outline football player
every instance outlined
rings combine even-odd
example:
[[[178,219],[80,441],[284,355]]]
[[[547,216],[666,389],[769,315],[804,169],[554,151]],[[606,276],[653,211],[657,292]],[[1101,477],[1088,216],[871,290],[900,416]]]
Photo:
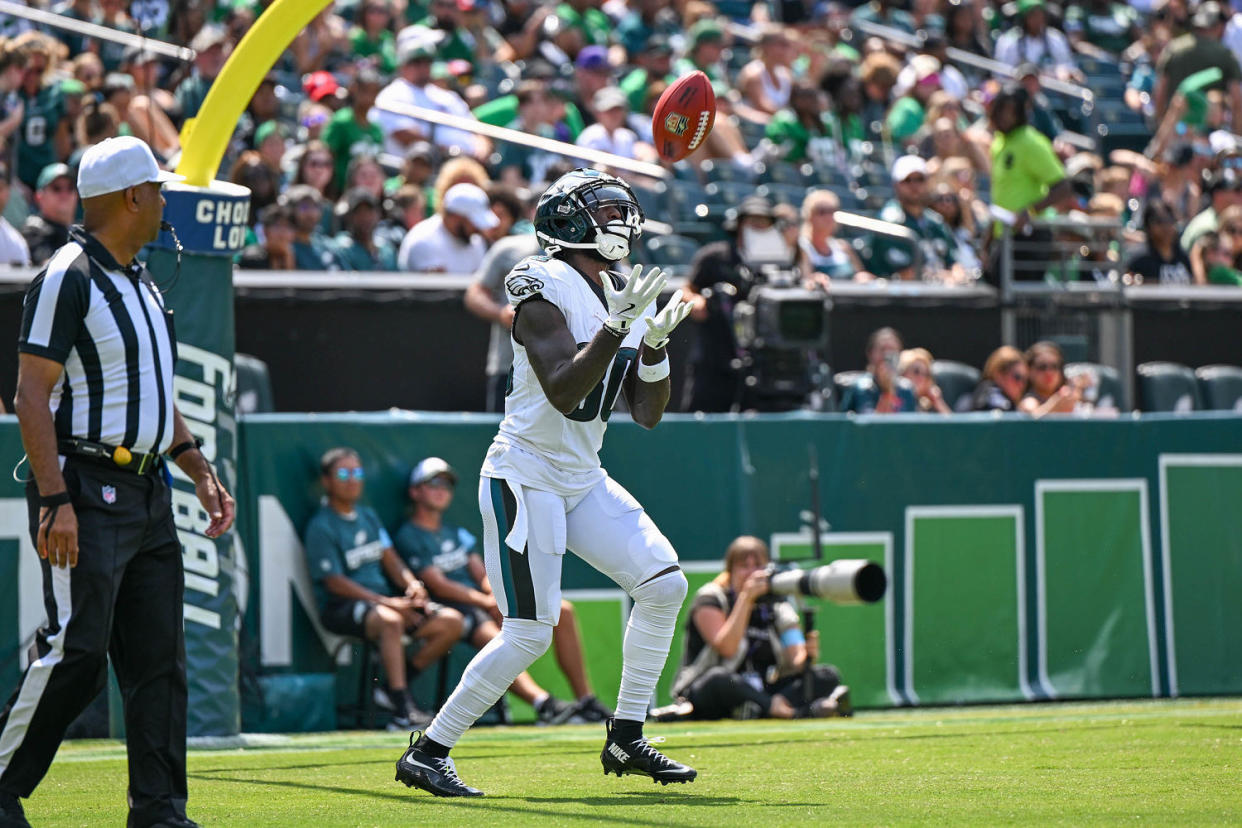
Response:
[[[624,390],[633,420],[649,429],[659,423],[671,393],[666,342],[691,310],[678,291],[655,316],[646,315],[667,281],[658,268],[633,267],[628,279],[606,268],[629,255],[642,232],[643,213],[629,185],[609,174],[582,168],[562,176],[541,196],[534,223],[545,254],[522,259],[506,278],[506,292],[514,309],[514,356],[503,420],[482,465],[479,493],[487,574],[505,618],[499,634],[471,661],[454,692],[420,738],[414,733],[396,768],[397,780],[441,796],[480,796],[483,792],[462,782],[448,753],[469,727],[495,703],[519,675],[548,649],[560,611],[562,556],[569,549],[624,588],[634,601],[623,643],[623,667],[615,717],[608,720],[601,759],[605,773],[642,774],[662,783],[693,781],[697,771],[662,754],[642,735],[647,706],[666,660],[687,584],[672,546],[636,500],[601,468],[598,453],[618,393]]]

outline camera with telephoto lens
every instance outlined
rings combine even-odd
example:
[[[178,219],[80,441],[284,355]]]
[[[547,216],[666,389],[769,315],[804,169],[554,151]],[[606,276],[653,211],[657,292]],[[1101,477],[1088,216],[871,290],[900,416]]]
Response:
[[[796,287],[779,287],[759,284],[753,288],[745,300],[737,304],[734,313],[735,334],[738,344],[744,349],[822,349],[828,345],[828,312],[831,302],[822,291]]]
[[[883,597],[887,588],[887,577],[882,567],[875,563],[864,559],[841,559],[813,568],[803,569],[794,565],[768,564],[769,592],[775,596],[795,595],[821,598],[840,605],[873,604]]]

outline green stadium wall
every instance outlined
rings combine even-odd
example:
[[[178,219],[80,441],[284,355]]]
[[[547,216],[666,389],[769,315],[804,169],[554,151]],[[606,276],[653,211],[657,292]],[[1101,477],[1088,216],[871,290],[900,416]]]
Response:
[[[617,417],[602,452],[605,467],[639,499],[679,551],[693,590],[713,576],[729,540],[744,532],[768,539],[783,559],[807,558],[811,544],[802,514],[810,507],[809,447],[818,454],[825,558],[864,557],[884,564],[890,592],[877,605],[844,607],[813,600],[823,659],[840,667],[859,707],[1084,698],[1228,694],[1242,693],[1242,539],[1237,529],[1242,493],[1242,417],[1232,415],[1041,421],[989,417],[858,417],[793,414],[756,417],[672,415],[651,433]],[[336,703],[346,707],[358,697],[360,650],[318,628],[299,538],[318,501],[317,459],[326,448],[345,444],[359,451],[368,470],[367,500],[392,527],[404,519],[404,483],[413,462],[432,453],[446,458],[463,476],[448,519],[479,534],[475,492],[478,464],[496,428],[494,415],[395,412],[347,415],[259,415],[240,421],[238,533],[248,571],[238,573],[243,730],[297,729],[337,725],[334,707],[322,698],[323,678],[335,673]],[[0,482],[0,583],[11,584],[0,610],[0,686],[11,687],[19,671],[19,645],[42,619],[37,564],[28,543],[20,487],[7,478]],[[578,608],[592,684],[606,702],[615,698],[628,597],[571,554],[564,564],[564,589]],[[452,686],[473,651],[459,645],[444,674],[423,675],[413,689],[424,705]],[[551,652],[531,669],[536,679],[557,695],[569,695]],[[0,417],[0,450],[14,461],[22,454],[14,420]],[[680,628],[657,698],[664,703],[680,649]],[[531,709],[510,699],[514,720],[530,719]]]

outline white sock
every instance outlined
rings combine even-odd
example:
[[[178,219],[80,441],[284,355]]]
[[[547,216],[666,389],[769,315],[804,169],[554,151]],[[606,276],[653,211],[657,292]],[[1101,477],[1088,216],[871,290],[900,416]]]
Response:
[[[551,644],[553,633],[552,625],[536,621],[506,618],[499,633],[474,657],[464,672],[456,688],[426,730],[427,738],[451,748],[470,727],[500,699],[517,677],[545,652]]]
[[[646,718],[647,710],[668,655],[679,611],[687,595],[688,585],[685,576],[679,569],[637,586],[629,592],[634,601],[623,642],[623,664],[616,718],[643,722]]]

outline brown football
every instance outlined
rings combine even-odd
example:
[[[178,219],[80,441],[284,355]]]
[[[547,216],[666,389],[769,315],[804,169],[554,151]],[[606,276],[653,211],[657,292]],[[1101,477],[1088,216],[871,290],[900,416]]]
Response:
[[[669,162],[679,161],[700,147],[712,128],[716,114],[716,98],[709,79],[702,71],[694,71],[676,81],[665,90],[658,101],[653,112],[653,137],[656,149],[662,159]]]

